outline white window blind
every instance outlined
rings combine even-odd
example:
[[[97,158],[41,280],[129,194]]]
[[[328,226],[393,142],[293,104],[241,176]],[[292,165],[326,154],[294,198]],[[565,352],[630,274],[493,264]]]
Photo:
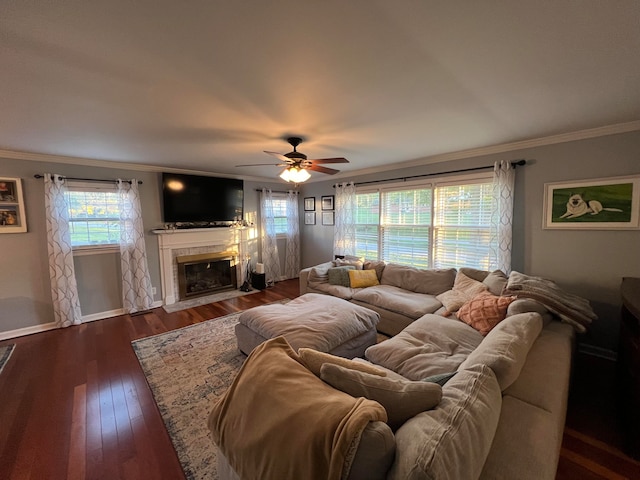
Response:
[[[118,245],[120,238],[120,225],[119,221],[120,213],[117,194],[113,185],[103,187],[95,186],[87,187],[70,185],[68,193],[69,217],[69,224],[72,247],[83,247],[113,245]]]
[[[370,259],[375,259],[379,258],[379,242],[380,196],[377,191],[372,193],[356,194],[355,232],[356,242],[356,256]]]
[[[424,268],[458,268],[462,266],[489,269],[490,222],[492,199],[492,180],[485,175],[476,175],[446,182],[442,181],[435,185],[427,184],[408,186],[387,187],[379,191],[365,191],[356,193],[356,254],[369,259],[377,259]]]
[[[440,186],[435,188],[433,264],[434,268],[457,268],[469,266],[485,270],[489,268],[489,249],[491,237],[490,231],[492,183]]]
[[[432,192],[431,188],[382,191],[381,246],[381,253],[380,258],[386,261],[427,268],[431,263],[430,259],[432,206]]]
[[[274,223],[275,231],[276,235],[287,235],[287,202],[286,197],[279,195],[274,194],[273,197],[272,206],[274,217]]]

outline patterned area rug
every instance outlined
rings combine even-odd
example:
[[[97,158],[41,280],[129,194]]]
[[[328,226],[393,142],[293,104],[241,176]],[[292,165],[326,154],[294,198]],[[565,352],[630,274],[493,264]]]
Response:
[[[7,363],[15,347],[15,344],[9,344],[11,345],[0,346],[0,374]]]
[[[246,357],[237,348],[234,329],[241,311],[177,330],[131,342],[145,374],[187,479],[217,479],[216,460],[216,448],[211,439],[206,423],[212,405],[219,396],[224,393],[235,377]]]

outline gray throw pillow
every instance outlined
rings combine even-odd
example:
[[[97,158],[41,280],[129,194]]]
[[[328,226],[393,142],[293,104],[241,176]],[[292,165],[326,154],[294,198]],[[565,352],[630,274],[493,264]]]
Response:
[[[350,287],[349,270],[353,270],[357,267],[350,265],[344,265],[346,266],[333,267],[328,270],[328,278],[329,284],[334,285],[338,285],[346,287]]]
[[[398,428],[406,421],[419,413],[432,409],[438,405],[442,397],[442,387],[435,383],[406,381],[387,378],[349,369],[334,364],[324,363],[321,368],[321,379],[335,388],[356,397],[362,397],[376,401],[384,407],[387,413],[389,426],[394,430]]]

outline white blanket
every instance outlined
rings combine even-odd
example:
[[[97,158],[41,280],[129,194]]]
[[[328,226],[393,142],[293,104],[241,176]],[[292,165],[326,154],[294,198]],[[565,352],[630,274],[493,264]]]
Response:
[[[566,292],[559,288],[553,281],[537,277],[525,275],[516,271],[512,271],[505,289],[501,295],[514,295],[520,298],[531,298],[541,303],[552,312],[559,316],[561,320],[572,325],[579,332],[584,333],[587,326],[598,317],[592,309],[589,301],[581,297]]]
[[[300,347],[312,348],[319,351],[328,352],[347,341],[375,328],[380,319],[378,313],[335,297],[312,293],[308,293],[285,304],[266,305],[250,309],[242,313],[239,318],[239,322],[263,337],[268,339],[283,335],[296,352]]]

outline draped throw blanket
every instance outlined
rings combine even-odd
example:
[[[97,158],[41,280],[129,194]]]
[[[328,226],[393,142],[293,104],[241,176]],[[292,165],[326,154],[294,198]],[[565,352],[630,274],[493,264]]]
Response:
[[[505,289],[501,295],[514,295],[520,298],[531,298],[542,304],[550,311],[559,316],[561,320],[572,325],[580,333],[586,332],[586,328],[597,318],[588,300],[573,294],[568,293],[559,288],[553,281],[537,277],[525,275],[516,271],[512,271]]]
[[[370,421],[387,421],[386,411],[379,403],[363,398],[355,398],[331,387],[309,371],[283,337],[277,337],[256,347],[246,361],[229,389],[214,406],[208,421],[215,442],[241,479],[277,479],[338,480],[348,473],[356,449],[349,449],[354,442],[358,442],[363,430]]]

